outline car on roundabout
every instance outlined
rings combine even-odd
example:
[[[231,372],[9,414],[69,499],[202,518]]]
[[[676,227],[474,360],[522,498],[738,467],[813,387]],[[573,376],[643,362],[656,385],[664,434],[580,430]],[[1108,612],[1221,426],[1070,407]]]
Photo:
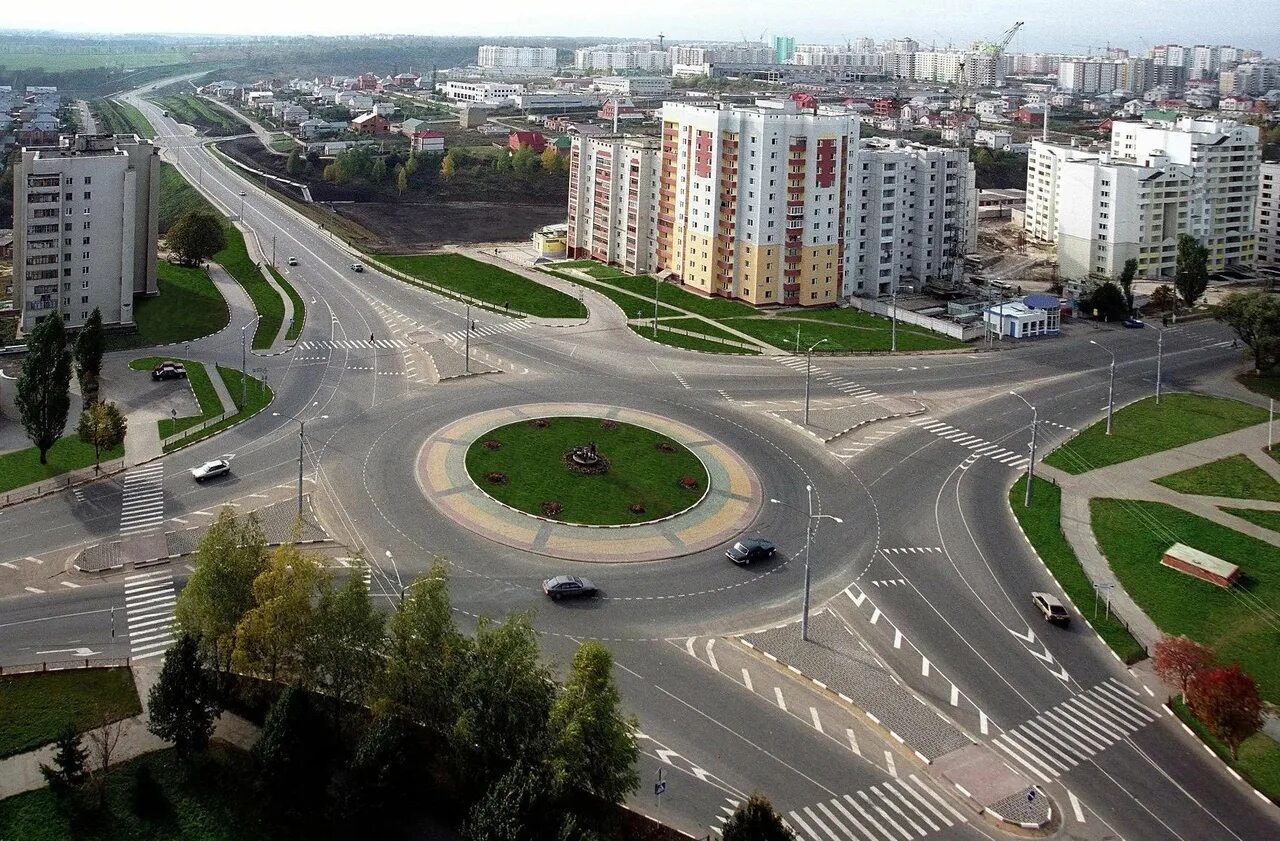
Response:
[[[597,588],[590,580],[572,575],[560,575],[543,581],[542,585],[544,593],[555,602],[564,598],[583,597],[589,597],[597,595]]]
[[[754,561],[772,558],[776,553],[776,548],[772,542],[766,539],[757,537],[755,538],[747,538],[736,542],[725,552],[726,558],[739,565],[747,565]]]
[[[295,257],[289,257],[286,263],[290,266],[298,266],[298,259]]]
[[[191,469],[191,474],[194,480],[199,483],[212,478],[220,476],[229,475],[230,471],[230,462],[225,459],[215,459]]]

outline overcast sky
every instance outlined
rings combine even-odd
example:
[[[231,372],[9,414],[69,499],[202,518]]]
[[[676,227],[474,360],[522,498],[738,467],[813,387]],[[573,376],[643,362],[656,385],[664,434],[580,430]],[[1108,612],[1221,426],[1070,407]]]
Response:
[[[967,45],[972,39],[995,39],[1017,19],[1027,24],[1010,46],[1011,51],[1083,52],[1089,46],[1123,46],[1136,53],[1155,43],[1222,44],[1257,48],[1272,56],[1280,52],[1280,0],[1225,6],[1209,0],[970,0],[864,0],[860,4],[842,0],[653,0],[641,3],[575,2],[532,3],[527,0],[488,0],[473,7],[453,2],[405,2],[370,8],[377,15],[363,15],[358,7],[342,4],[219,0],[215,3],[104,3],[99,0],[63,0],[53,5],[13,1],[6,2],[0,25],[6,28],[47,28],[56,21],[78,31],[352,35],[367,32],[432,35],[527,36],[531,43],[540,35],[654,37],[660,30],[672,39],[756,40],[763,33],[795,36],[799,42],[836,43],[864,36],[877,38],[911,36],[924,43]]]

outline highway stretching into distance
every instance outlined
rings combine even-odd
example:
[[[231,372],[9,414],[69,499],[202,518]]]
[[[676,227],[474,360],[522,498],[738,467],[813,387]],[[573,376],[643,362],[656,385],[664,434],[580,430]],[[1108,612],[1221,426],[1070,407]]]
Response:
[[[1153,393],[1156,332],[1074,323],[1063,337],[983,353],[814,358],[814,407],[850,403],[850,384],[884,397],[915,397],[927,412],[901,422],[875,424],[826,444],[769,412],[803,405],[804,369],[780,357],[724,357],[674,350],[635,336],[614,304],[587,289],[590,319],[580,327],[514,326],[472,340],[499,372],[424,384],[407,334],[446,336],[465,327],[463,306],[368,269],[358,276],[347,268],[356,257],[324,230],[227,168],[199,139],[144,99],[128,96],[155,125],[163,155],[225,212],[244,218],[308,303],[306,326],[295,350],[249,363],[267,369],[276,402],[250,421],[158,461],[164,521],[193,522],[222,506],[290,499],[298,468],[298,423],[306,420],[308,493],[332,539],[372,561],[371,592],[391,610],[402,587],[440,555],[449,561],[459,624],[531,609],[548,659],[563,668],[581,640],[603,639],[614,652],[623,701],[639,719],[642,785],[631,805],[700,838],[714,832],[730,804],[758,788],[786,815],[800,816],[803,841],[1008,837],[1010,833],[965,809],[917,761],[826,694],[729,642],[728,637],[798,619],[806,522],[782,506],[765,504],[750,529],[781,547],[777,561],[741,568],[725,561],[722,547],[664,561],[601,565],[563,561],[493,543],[441,516],[417,487],[413,462],[425,438],[447,423],[483,411],[522,403],[580,401],[651,411],[697,428],[746,457],[762,481],[763,494],[803,508],[808,485],[821,511],[844,519],[819,528],[812,549],[814,611],[832,611],[863,632],[849,613],[851,587],[870,594],[881,612],[981,711],[985,733],[962,721],[976,740],[990,742],[1109,682],[1125,685],[1153,714],[1122,728],[1095,704],[1105,744],[1084,761],[1064,755],[1022,756],[1018,765],[1059,807],[1054,837],[1077,839],[1263,839],[1280,837],[1280,816],[1196,744],[1087,627],[1048,628],[1029,603],[1031,590],[1060,592],[1027,544],[1009,510],[1006,494],[1019,469],[976,453],[971,437],[1025,455],[1031,414],[1012,389],[1039,408],[1041,454],[1106,412],[1109,358],[1090,338],[1116,353],[1116,405]],[[50,581],[35,588],[8,585],[0,569],[0,664],[38,662],[48,652],[86,650],[118,658],[148,653],[145,629],[128,627],[128,597],[179,590],[190,571],[178,562],[135,579],[122,572],[94,580],[49,569]],[[69,556],[85,545],[119,538],[126,491],[121,475],[0,511],[4,561]],[[1241,361],[1224,327],[1200,321],[1167,332],[1162,357],[1165,388],[1213,391]],[[254,313],[233,306],[230,327],[189,347],[192,358],[239,368],[241,332]],[[601,586],[601,599],[552,605],[540,591],[540,580],[563,571],[588,575]],[[903,651],[868,633],[866,644],[923,695],[937,699]],[[234,455],[231,478],[196,486],[186,469],[222,454]],[[471,311],[481,329],[513,321],[499,314]],[[660,801],[652,792],[659,769],[669,781]],[[431,353],[461,353],[455,341],[440,341]]]

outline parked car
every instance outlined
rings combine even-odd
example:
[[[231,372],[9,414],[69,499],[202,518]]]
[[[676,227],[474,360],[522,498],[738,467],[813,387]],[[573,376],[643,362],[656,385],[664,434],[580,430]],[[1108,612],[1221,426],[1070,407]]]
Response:
[[[587,579],[570,575],[561,575],[543,581],[543,589],[545,594],[554,600],[571,597],[585,597],[594,596],[598,589]]]
[[[1126,328],[1141,328],[1145,327],[1145,322],[1139,318],[1133,317],[1123,320],[1123,326]]]
[[[295,257],[289,257],[286,263],[290,266],[298,266],[298,259]]]
[[[364,266],[360,263],[353,263],[350,267],[352,271],[359,273],[364,271]]]
[[[1032,592],[1033,603],[1049,623],[1065,626],[1070,623],[1070,615],[1061,601],[1051,594],[1040,592]]]
[[[203,464],[191,469],[191,473],[195,481],[200,482],[212,478],[230,474],[230,462],[224,459],[216,459]]]
[[[153,367],[151,374],[153,380],[164,380],[182,378],[187,378],[187,373],[183,364],[170,361],[165,361]]]
[[[748,538],[734,543],[725,553],[727,558],[739,565],[747,565],[753,561],[767,559],[773,557],[776,552],[775,546],[768,540],[761,538]]]

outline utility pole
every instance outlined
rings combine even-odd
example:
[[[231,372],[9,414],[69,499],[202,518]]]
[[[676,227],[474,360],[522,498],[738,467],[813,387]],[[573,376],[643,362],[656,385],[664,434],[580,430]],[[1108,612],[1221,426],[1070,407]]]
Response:
[[[466,320],[464,333],[465,361],[465,365],[464,369],[465,373],[469,373],[469,359],[470,337],[471,328],[470,311],[470,306],[468,302],[466,305],[465,318]]]
[[[807,427],[809,423],[810,391],[812,350],[820,344],[827,341],[825,337],[809,347],[806,351],[805,401],[804,418],[804,426]]]
[[[807,516],[806,531],[803,591],[802,608],[802,640],[808,641],[808,625],[810,601],[811,578],[810,567],[810,550],[815,521],[823,519],[828,519],[838,523],[843,523],[842,519],[833,515],[819,513],[815,514],[813,510],[812,489],[811,485],[806,485],[806,490],[808,501],[808,513],[777,499],[770,499],[771,504],[778,504],[791,509],[796,512]]]
[[[1158,342],[1157,363],[1155,389],[1156,404],[1160,406],[1162,389],[1161,386],[1163,335],[1165,328],[1157,327],[1158,333]]]
[[[303,515],[303,474],[305,451],[305,420],[299,420],[300,425],[299,432],[299,456],[298,460],[297,495],[297,508],[299,521]]]
[[[1024,500],[1024,508],[1029,507],[1032,499],[1032,488],[1034,481],[1034,469],[1036,453],[1036,435],[1038,427],[1038,412],[1037,407],[1033,405],[1022,396],[1016,392],[1011,391],[1010,394],[1020,399],[1031,409],[1033,413],[1029,459]]]
[[[271,264],[272,268],[276,268],[276,252],[277,236],[273,233],[272,240],[272,251]]]
[[[654,309],[653,330],[653,336],[656,340],[657,335],[658,325],[659,299],[659,289],[660,279],[655,275]]]
[[[1109,349],[1094,340],[1090,340],[1090,344],[1096,345],[1108,353],[1111,358],[1109,372],[1109,386],[1106,429],[1106,435],[1111,435],[1113,422],[1114,394],[1115,371],[1116,363],[1115,354]]]
[[[897,352],[897,342],[896,338],[897,334],[896,325],[897,323],[896,312],[897,285],[895,281],[891,291],[892,310],[891,331],[891,352]]]

